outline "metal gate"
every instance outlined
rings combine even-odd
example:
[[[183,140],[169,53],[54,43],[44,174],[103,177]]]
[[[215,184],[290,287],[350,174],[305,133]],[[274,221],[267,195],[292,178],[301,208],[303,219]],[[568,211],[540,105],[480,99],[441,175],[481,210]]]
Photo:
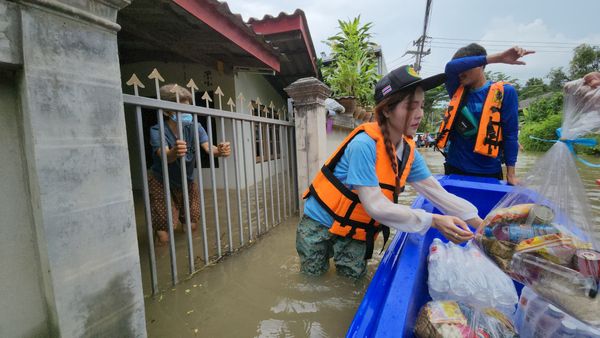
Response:
[[[181,170],[184,220],[182,224],[187,250],[175,242],[182,237],[175,236],[173,214],[169,181],[167,158],[161,150],[160,156],[168,222],[168,252],[170,264],[170,280],[172,285],[178,284],[178,259],[187,258],[187,276],[190,276],[204,267],[247,245],[270,229],[298,211],[298,195],[296,177],[295,141],[293,117],[286,113],[292,109],[276,111],[272,103],[268,106],[262,104],[259,99],[246,101],[243,95],[230,97],[226,104],[230,111],[223,110],[223,93],[218,86],[213,98],[205,91],[201,98],[204,107],[197,105],[195,95],[199,91],[192,79],[186,85],[192,93],[192,105],[161,100],[159,88],[162,78],[156,69],[148,77],[154,81],[156,98],[141,97],[137,88],[145,87],[134,73],[126,85],[133,87],[134,95],[123,94],[124,105],[135,107],[135,124],[143,185],[143,205],[147,237],[147,251],[149,263],[149,276],[153,295],[159,291],[157,259],[152,221],[145,148],[146,143],[141,114],[156,114],[160,132],[162,150],[166,145],[163,111],[177,112],[177,126],[180,136],[182,130],[181,113],[190,113],[193,117],[194,145],[188,145],[188,151],[194,151],[197,168],[194,175],[199,195],[199,206],[190,205],[184,158],[179,158]],[[199,117],[206,119],[206,129],[211,146],[216,140],[225,141],[227,129],[232,136],[230,157],[218,159],[220,165],[217,169],[215,156],[209,156],[208,168],[203,169],[198,139]],[[191,232],[190,211],[192,207],[200,207],[200,223],[196,232]],[[212,101],[216,109],[208,108]]]

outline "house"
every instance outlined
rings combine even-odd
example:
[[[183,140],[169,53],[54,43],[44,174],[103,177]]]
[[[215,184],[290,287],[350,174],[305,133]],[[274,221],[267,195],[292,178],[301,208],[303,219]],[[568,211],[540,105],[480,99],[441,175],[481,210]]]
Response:
[[[145,336],[144,294],[149,292],[142,282],[150,277],[148,258],[135,243],[149,249],[153,236],[145,244],[138,233],[144,213],[138,202],[143,185],[143,131],[152,120],[138,126],[136,115],[155,115],[145,109],[189,110],[200,116],[216,120],[213,137],[232,140],[241,134],[235,145],[246,145],[246,151],[238,151],[239,161],[224,161],[199,171],[210,190],[215,223],[236,214],[234,204],[223,207],[229,199],[216,197],[231,182],[234,202],[238,192],[261,191],[261,196],[252,200],[253,215],[260,209],[264,226],[272,227],[284,215],[281,206],[290,208],[297,203],[296,175],[305,179],[323,157],[308,138],[314,122],[324,118],[323,98],[329,90],[313,78],[290,86],[299,77],[316,76],[314,53],[304,14],[300,11],[245,23],[223,3],[212,0],[183,0],[39,1],[17,2],[0,0],[0,91],[2,156],[0,188],[4,193],[0,199],[3,262],[0,289],[5,304],[0,311],[0,336]],[[155,67],[166,81],[185,85],[193,78],[200,94],[199,106],[186,106],[154,99],[153,87],[159,76],[147,79]],[[299,129],[291,120],[286,92],[296,93],[301,113]],[[228,232],[210,238],[226,242],[216,245],[224,254],[234,249],[227,221],[221,223]],[[273,188],[278,178],[286,181],[287,198],[282,198],[275,213]],[[219,91],[236,100],[237,105],[218,105]],[[189,262],[179,255],[181,266],[171,264],[171,272],[185,271]],[[263,176],[257,181],[250,176],[258,170]],[[209,97],[216,109],[204,108]],[[307,152],[311,152],[312,163],[306,166]],[[296,138],[305,142],[296,149]],[[239,106],[241,92],[247,99]],[[235,237],[236,248],[244,239]],[[236,183],[240,169],[244,178]],[[266,203],[268,185],[270,203]]]
[[[122,26],[118,36],[119,58],[123,88],[131,94],[134,89],[126,85],[133,73],[139,75],[146,88],[138,88],[141,97],[156,97],[156,85],[146,77],[156,68],[167,83],[185,86],[192,80],[195,84],[195,104],[226,112],[287,121],[290,109],[284,88],[301,78],[318,76],[314,47],[304,12],[298,9],[292,14],[281,13],[275,17],[267,15],[260,19],[251,18],[247,23],[230,11],[227,3],[214,0],[137,0],[119,12],[117,22]],[[215,159],[213,164],[205,153],[201,152],[201,169],[196,181],[204,192],[200,230],[186,243],[185,235],[175,234],[175,246],[168,255],[156,255],[155,264],[150,260],[141,260],[145,293],[155,293],[160,286],[178,282],[178,275],[187,273],[185,268],[165,269],[186,256],[195,256],[195,262],[190,264],[190,271],[219,259],[226,253],[243,247],[249,240],[282,221],[281,214],[288,206],[284,199],[290,198],[291,143],[292,128],[266,123],[247,123],[239,119],[213,116],[209,127],[206,116],[199,115],[199,121],[209,133],[215,145],[220,141],[231,141],[236,149],[246,149],[227,159]],[[136,215],[144,215],[145,171],[150,163],[150,151],[147,132],[157,121],[156,109],[143,108],[144,150],[139,146],[136,122],[136,106],[125,101],[125,111]],[[154,255],[147,213],[145,217],[136,218],[138,239],[142,255]],[[146,153],[146,163],[142,163],[140,152]],[[173,219],[175,227],[179,220]]]

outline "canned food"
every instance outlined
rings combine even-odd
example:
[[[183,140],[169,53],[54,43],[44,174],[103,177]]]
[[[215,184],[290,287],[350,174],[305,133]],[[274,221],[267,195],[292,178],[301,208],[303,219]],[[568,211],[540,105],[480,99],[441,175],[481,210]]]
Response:
[[[577,270],[584,275],[592,277],[596,279],[596,281],[600,280],[600,254],[598,251],[587,249],[580,249],[576,251],[574,260],[576,261],[574,263]]]
[[[547,206],[535,204],[530,210],[525,224],[547,224],[551,223],[554,218],[554,213],[551,208],[547,207]]]

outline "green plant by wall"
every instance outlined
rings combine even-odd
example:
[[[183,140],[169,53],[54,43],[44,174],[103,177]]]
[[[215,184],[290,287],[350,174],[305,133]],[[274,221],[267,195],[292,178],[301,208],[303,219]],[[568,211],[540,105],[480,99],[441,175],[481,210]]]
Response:
[[[525,150],[532,151],[547,151],[552,145],[552,143],[544,142],[529,138],[532,136],[543,139],[553,140],[557,138],[555,130],[561,126],[563,101],[563,93],[557,92],[552,95],[533,102],[524,112],[524,122],[520,129],[519,141]]]
[[[549,97],[541,98],[533,102],[529,107],[524,110],[524,119],[526,123],[531,122],[539,122],[544,120],[551,115],[560,113],[562,109],[563,103],[563,96],[562,92],[556,92]]]
[[[322,68],[324,82],[330,87],[333,92],[334,96],[354,96],[363,106],[370,106],[374,104],[373,93],[375,83],[380,79],[377,73],[377,61],[373,51],[375,44],[371,41],[372,35],[370,31],[372,23],[361,24],[359,16],[348,21],[338,20],[340,31],[335,35],[328,38],[326,42],[331,49],[331,55],[334,61],[329,65]]]
[[[554,140],[557,138],[555,130],[561,126],[562,118],[562,114],[554,114],[537,123],[533,123],[525,124],[521,129],[519,136],[519,141],[525,150],[532,151],[547,151],[554,143],[545,142],[532,139],[528,136],[533,136],[538,138],[550,140]]]

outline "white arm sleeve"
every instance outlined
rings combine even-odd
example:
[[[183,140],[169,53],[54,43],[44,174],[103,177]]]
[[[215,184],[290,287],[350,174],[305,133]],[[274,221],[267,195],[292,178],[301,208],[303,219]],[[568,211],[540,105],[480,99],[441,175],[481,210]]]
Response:
[[[358,195],[362,205],[370,216],[378,222],[403,232],[417,232],[423,234],[428,230],[432,222],[432,214],[428,213],[421,209],[411,209],[410,207],[394,203],[386,198],[379,187],[357,187]]]
[[[478,210],[473,204],[457,196],[446,191],[432,175],[427,178],[416,182],[410,182],[411,186],[444,213],[444,214],[458,217],[463,220],[467,220],[478,216]]]

